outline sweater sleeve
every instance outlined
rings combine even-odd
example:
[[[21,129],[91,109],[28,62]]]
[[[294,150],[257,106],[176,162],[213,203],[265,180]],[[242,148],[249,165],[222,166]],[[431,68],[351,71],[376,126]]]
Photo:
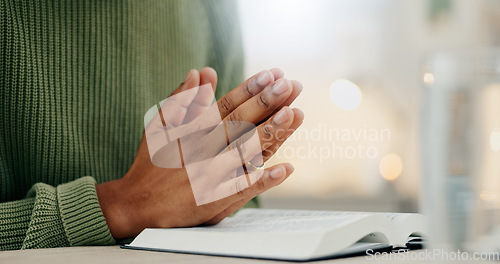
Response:
[[[91,177],[83,177],[74,181],[54,187],[43,183],[37,183],[29,190],[26,199],[2,203],[0,205],[0,250],[40,248],[73,246],[92,245],[110,245],[116,243],[109,230],[99,204],[95,187],[96,181]]]

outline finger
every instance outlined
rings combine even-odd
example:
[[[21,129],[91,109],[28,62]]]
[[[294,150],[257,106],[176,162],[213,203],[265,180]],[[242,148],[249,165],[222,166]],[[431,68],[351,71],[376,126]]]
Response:
[[[249,197],[235,202],[228,207],[223,210],[214,217],[203,224],[204,225],[213,225],[217,224],[227,217],[231,215],[241,208],[250,201],[253,197]]]
[[[239,106],[262,91],[267,85],[274,81],[274,76],[269,70],[265,70],[258,73],[247,80],[234,89],[217,101],[217,103],[222,120]]]
[[[226,175],[239,168],[248,161],[260,158],[259,164],[262,164],[262,153],[265,146],[272,145],[278,141],[281,135],[285,133],[293,122],[293,112],[289,107],[285,107],[267,121],[236,139],[217,156],[213,159],[215,164],[224,164],[224,167],[219,166],[219,170],[222,174],[220,175]],[[211,133],[209,142],[217,143],[221,144],[225,138],[215,137],[213,133]]]
[[[160,103],[161,107],[159,111],[161,116],[163,125],[168,128],[172,128],[177,127],[181,125],[186,115],[188,108],[196,96],[198,90],[190,89],[192,88],[196,88],[199,86],[200,78],[199,72],[194,69],[189,72],[187,77],[178,89],[168,98]]]
[[[280,79],[284,77],[284,71],[279,68],[274,68],[270,69],[270,70],[274,77],[274,80],[276,80]]]
[[[291,94],[290,95],[281,106],[276,109],[273,114],[278,111],[281,107],[288,106],[290,106],[296,99],[299,96],[303,89],[303,87],[301,83],[295,80],[293,80],[291,81],[293,89]]]
[[[218,81],[218,77],[216,72],[213,68],[209,67],[204,67],[200,72],[200,85],[211,84],[214,94],[216,89],[216,88]]]
[[[197,118],[204,113],[210,108],[215,97],[213,89],[211,84],[205,84],[197,87],[197,93],[191,103],[187,107],[186,113],[184,119],[182,123],[185,124],[189,123]]]
[[[229,141],[232,141],[244,133],[245,127],[240,127],[242,123],[241,121],[248,122],[252,124],[258,124],[272,114],[277,107],[279,106],[288,98],[292,91],[292,84],[286,79],[281,79],[268,86],[261,92],[244,103],[223,119],[224,122],[228,128],[233,134],[229,135]]]
[[[293,89],[291,94],[290,95],[281,106],[281,107],[286,106],[290,106],[293,101],[299,96],[303,89],[303,87],[301,83],[295,80],[293,80],[291,81]]]
[[[189,107],[186,116],[183,121],[183,124],[189,123],[195,119],[207,110],[212,103],[215,96],[215,92],[218,80],[217,74],[214,69],[209,67],[204,67],[200,72],[200,88],[195,98]],[[211,89],[207,89],[205,86],[211,87]]]
[[[294,108],[296,109],[292,109],[293,113],[294,113],[293,118],[293,122],[283,135],[277,140],[273,143],[268,143],[267,145],[263,145],[262,159],[264,163],[271,158],[278,150],[282,145],[298,128],[303,122],[304,117],[304,113],[299,109]],[[258,160],[253,160],[250,162],[256,166],[263,165],[258,163]]]
[[[199,81],[199,77],[200,78],[198,71],[194,69],[191,69],[188,73],[184,81],[180,84],[178,88],[171,93],[170,96],[177,94],[190,88],[192,88],[198,86],[199,84],[198,82],[197,83],[195,78],[193,81],[192,77],[198,78]]]
[[[266,147],[271,145],[277,143],[284,133],[288,130],[294,119],[294,113],[289,107],[284,107],[277,113],[273,117],[268,119],[257,127],[252,131],[248,132],[244,135],[240,137],[242,139],[233,141],[228,148],[232,149],[238,146],[241,149],[241,154],[243,158],[247,161],[251,160],[255,156],[261,153]],[[254,133],[256,129],[260,145],[256,146],[255,151],[253,146],[247,146],[252,142],[248,140]]]
[[[250,186],[240,186],[241,181],[238,181],[238,178],[233,179],[224,183],[227,186],[220,186],[225,189],[231,188],[234,194],[230,196],[215,202],[219,204],[223,207],[228,208],[232,205],[242,200],[250,199],[280,184],[285,180],[293,173],[294,169],[292,165],[288,163],[282,163],[265,169],[261,177]],[[221,212],[224,215],[221,215],[225,217],[229,215],[237,209],[238,203],[231,210],[227,210],[225,213]]]
[[[189,105],[190,98],[185,94],[177,95],[180,93],[187,90],[188,87],[192,87],[199,82],[199,72],[193,69],[189,71],[184,81],[180,85],[169,97],[158,104],[150,108],[147,112],[144,119],[145,130],[151,157],[164,145],[168,143],[169,141],[167,133],[165,133],[164,128],[167,127],[171,128],[176,126],[181,123],[185,116],[186,108],[177,106],[183,101],[188,101],[184,103]]]
[[[281,137],[281,135],[273,134],[269,133],[268,128],[273,128],[272,126],[268,126],[263,131],[262,128],[259,132],[261,141],[261,146],[263,151],[261,156],[257,157],[250,162],[253,164],[258,164],[255,166],[259,166],[266,161],[275,154],[279,147],[285,142],[280,142],[265,140],[272,137],[277,138]],[[297,109],[293,109],[293,124],[287,129],[281,127],[290,133],[280,140],[283,141],[291,135],[294,131],[297,128],[303,123],[304,114],[301,110]],[[290,104],[300,93],[302,89],[302,85],[296,81],[292,81],[293,89],[292,93],[288,99],[282,104],[283,108],[285,104]],[[237,136],[237,131],[229,131],[228,135],[230,140],[236,136]],[[220,136],[218,137],[213,136],[213,140],[217,141],[221,141]],[[233,130],[233,126],[227,126],[229,130]],[[274,110],[273,115],[276,115],[279,109],[275,111]],[[263,128],[262,123],[259,127]],[[219,145],[223,143],[224,142],[219,142]],[[279,130],[279,128],[274,128]],[[240,130],[244,130],[243,128]]]

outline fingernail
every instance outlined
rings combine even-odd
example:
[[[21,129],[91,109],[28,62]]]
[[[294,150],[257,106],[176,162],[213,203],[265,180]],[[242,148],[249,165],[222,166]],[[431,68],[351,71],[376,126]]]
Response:
[[[184,81],[185,82],[187,82],[190,78],[192,76],[193,70],[192,68],[188,73]]]
[[[287,112],[286,107],[284,107],[275,115],[273,120],[276,125],[281,125],[288,121],[288,116]]]
[[[269,175],[270,177],[271,178],[277,180],[275,179],[279,179],[283,177],[283,171],[281,166],[273,169],[272,169]]]
[[[272,88],[272,92],[276,95],[279,95],[284,93],[288,88],[284,80],[285,79],[280,79],[274,84]]]
[[[257,86],[258,85],[262,87],[266,85],[271,81],[270,74],[269,75],[268,71],[263,71],[256,79]]]

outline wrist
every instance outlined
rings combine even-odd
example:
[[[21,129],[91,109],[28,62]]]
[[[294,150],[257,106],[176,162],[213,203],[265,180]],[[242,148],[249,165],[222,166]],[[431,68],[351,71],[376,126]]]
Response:
[[[125,190],[122,186],[122,179],[119,179],[95,185],[99,203],[109,229],[115,239],[120,239],[132,237],[135,235],[130,232],[130,227],[132,226],[131,219],[132,214],[129,214],[122,199],[122,195]]]

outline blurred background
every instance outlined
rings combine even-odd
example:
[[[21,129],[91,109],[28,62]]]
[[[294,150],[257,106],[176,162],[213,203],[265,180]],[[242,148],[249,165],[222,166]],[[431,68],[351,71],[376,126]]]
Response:
[[[499,45],[500,39],[500,0],[260,0],[238,0],[246,59],[246,73],[248,77],[265,68],[282,67],[287,78],[299,80],[304,86],[302,94],[292,106],[301,108],[305,113],[305,123],[269,163],[290,162],[295,166],[295,173],[285,183],[261,196],[263,207],[274,208],[414,212],[419,211],[419,201],[422,172],[420,149],[420,120],[423,76],[420,70],[423,55],[431,51]]]

